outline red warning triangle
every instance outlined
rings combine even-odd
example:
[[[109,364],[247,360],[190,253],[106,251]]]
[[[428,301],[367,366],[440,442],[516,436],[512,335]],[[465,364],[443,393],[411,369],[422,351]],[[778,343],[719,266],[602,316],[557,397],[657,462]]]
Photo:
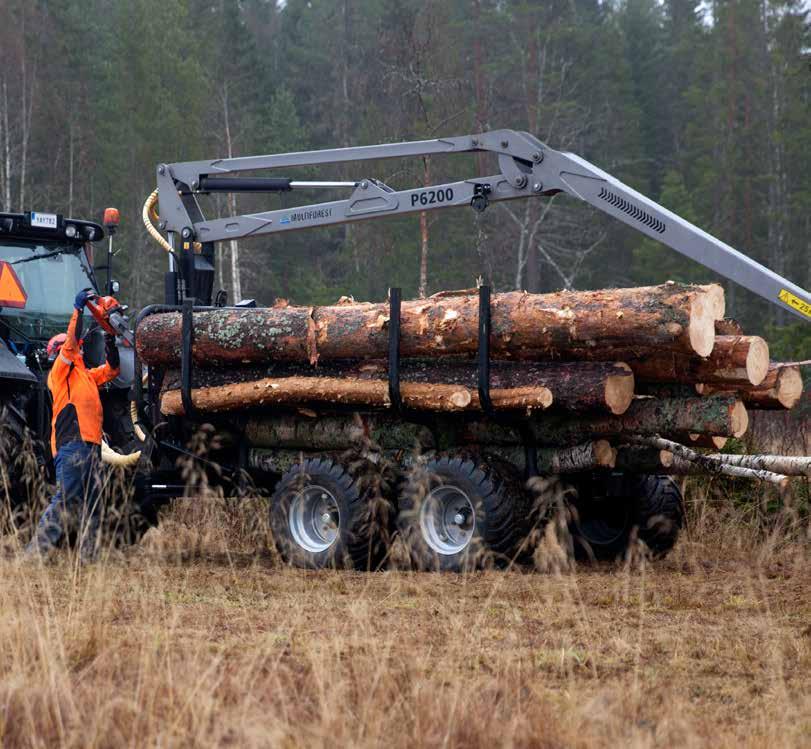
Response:
[[[11,265],[4,261],[0,261],[0,307],[8,307],[21,309],[25,307],[27,302],[27,295],[16,273]]]

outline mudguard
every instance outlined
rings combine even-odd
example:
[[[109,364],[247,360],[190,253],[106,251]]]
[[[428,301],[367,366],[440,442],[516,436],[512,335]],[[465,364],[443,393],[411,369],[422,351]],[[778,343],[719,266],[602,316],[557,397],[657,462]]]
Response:
[[[0,380],[12,380],[19,383],[28,383],[35,384],[39,381],[36,375],[8,349],[4,343],[0,340]]]

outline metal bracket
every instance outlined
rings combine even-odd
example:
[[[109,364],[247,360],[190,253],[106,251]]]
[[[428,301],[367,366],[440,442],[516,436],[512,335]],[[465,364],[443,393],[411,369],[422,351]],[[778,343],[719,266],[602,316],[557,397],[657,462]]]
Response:
[[[192,355],[194,338],[193,315],[193,302],[190,298],[183,302],[182,309],[181,375],[181,400],[186,418],[195,418],[196,410],[193,404],[191,393],[192,387],[193,363]]]
[[[401,322],[401,288],[390,288],[389,293],[388,356],[388,392],[392,410],[399,413],[403,410],[402,398],[400,388],[400,358]]]
[[[491,321],[491,289],[489,285],[481,285],[478,289],[479,296],[478,339],[478,393],[481,407],[484,413],[490,416],[494,416],[494,409],[490,395],[490,343]]]

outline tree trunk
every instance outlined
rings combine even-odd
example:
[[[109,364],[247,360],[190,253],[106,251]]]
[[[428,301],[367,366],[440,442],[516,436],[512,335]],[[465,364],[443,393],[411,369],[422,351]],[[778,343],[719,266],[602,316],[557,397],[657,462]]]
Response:
[[[724,436],[692,433],[681,433],[669,436],[668,439],[694,447],[707,448],[715,450],[722,450],[730,437]]]
[[[651,474],[663,474],[672,465],[673,457],[671,452],[653,447],[635,445],[618,447],[615,465],[616,469],[634,473]]]
[[[575,445],[593,437],[616,437],[630,435],[654,435],[684,432],[736,436],[743,436],[748,425],[748,416],[742,403],[731,397],[720,396],[712,399],[703,398],[664,400],[647,399],[634,401],[626,413],[618,416],[587,417],[548,413],[541,418],[532,419],[529,424],[535,443],[543,445]],[[462,443],[483,444],[520,444],[523,440],[517,429],[484,422],[469,422],[460,431]]]
[[[499,391],[503,409],[516,399],[505,396],[507,390],[517,397],[520,391],[529,392],[542,388],[550,390],[555,407],[575,411],[599,411],[617,414],[624,413],[634,397],[634,375],[624,363],[494,362],[490,374],[490,385],[493,392]],[[368,402],[361,399],[361,382],[387,381],[388,363],[377,360],[324,364],[314,369],[304,365],[275,365],[270,368],[250,367],[227,369],[198,369],[194,376],[194,388],[212,390],[207,402],[213,397],[220,398],[225,391],[219,389],[217,397],[212,389],[221,386],[233,387],[245,383],[251,385],[258,380],[288,378],[320,380],[330,378],[337,383],[343,380],[357,383],[358,400],[350,401],[359,405],[387,405],[374,396]],[[411,360],[402,361],[399,375],[404,383],[454,385],[477,392],[478,370],[475,362],[452,360]],[[180,388],[179,372],[173,370],[168,372],[165,381],[167,391]],[[329,392],[339,393],[339,386],[330,386]],[[330,396],[317,399],[336,403]],[[524,407],[531,408],[532,395]]]
[[[755,387],[740,387],[736,388],[726,387],[722,385],[700,384],[695,387],[701,395],[711,395],[736,389],[747,406],[754,409],[779,410],[792,408],[799,402],[803,392],[803,382],[799,366],[776,364],[772,363],[769,367],[767,374],[760,384]]]
[[[192,389],[192,403],[202,411],[212,412],[235,411],[253,407],[276,405],[292,406],[315,402],[342,405],[374,407],[390,407],[388,380],[360,380],[351,378],[302,377],[268,378],[253,382]],[[432,383],[401,382],[400,390],[404,406],[411,409],[423,411],[452,412],[481,410],[478,392],[461,386]],[[491,399],[495,409],[527,411],[546,408],[552,403],[553,395],[546,387],[529,387],[490,390]],[[184,411],[179,390],[165,392],[161,400],[161,411],[167,415],[182,415]]]
[[[719,460],[727,464],[757,470],[765,470],[790,476],[811,476],[811,457],[802,456],[760,455],[711,454],[706,457]]]
[[[539,295],[514,292],[493,295],[491,349],[494,358],[537,359],[566,358],[614,360],[613,347],[663,348],[690,354],[709,355],[715,339],[714,324],[723,314],[723,293],[719,286],[687,286],[667,284],[655,287],[591,291],[570,291]],[[193,353],[196,363],[212,366],[270,361],[316,363],[320,360],[382,358],[388,348],[388,305],[367,303],[305,308],[301,307],[216,310],[194,313],[195,340]],[[478,298],[468,293],[454,294],[444,293],[422,301],[403,302],[401,355],[408,357],[470,354],[476,351],[478,335]],[[178,365],[182,327],[179,312],[148,316],[139,326],[137,336],[139,357],[149,365]]]
[[[539,472],[547,474],[576,473],[601,468],[614,468],[618,452],[605,440],[598,440],[567,448],[546,448],[537,450],[537,467]]]
[[[768,346],[762,338],[755,336],[719,336],[715,337],[715,346],[707,359],[689,356],[670,351],[617,351],[619,357],[625,356],[639,381],[678,383],[721,383],[727,385],[727,391],[738,385],[758,385],[766,376],[769,361]]]

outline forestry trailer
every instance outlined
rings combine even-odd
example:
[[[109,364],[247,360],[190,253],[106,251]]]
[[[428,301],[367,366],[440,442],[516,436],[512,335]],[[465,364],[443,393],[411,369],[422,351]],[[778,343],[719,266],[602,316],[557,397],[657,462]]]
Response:
[[[638,537],[657,555],[671,549],[684,520],[680,492],[670,475],[701,471],[748,477],[784,486],[787,476],[807,472],[809,459],[699,453],[708,446],[715,450],[747,429],[747,408],[786,408],[796,403],[802,388],[797,366],[769,363],[767,343],[725,319],[722,287],[667,284],[655,287],[546,294],[492,293],[488,286],[406,302],[395,287],[384,304],[359,304],[348,298],[326,307],[258,306],[252,301],[225,306],[223,293],[214,294],[214,243],[454,207],[484,211],[490,202],[548,197],[563,192],[586,202],[802,318],[811,319],[810,294],[574,155],[555,151],[525,132],[501,131],[416,142],[158,165],[157,188],[144,205],[144,225],[168,255],[164,303],[143,308],[134,322],[136,358],[131,410],[135,432],[142,437],[136,506],[150,509],[185,493],[189,462],[210,482],[227,482],[226,492],[256,486],[270,493],[270,521],[275,542],[284,559],[299,566],[379,567],[399,547],[418,569],[462,570],[487,562],[505,563],[529,558],[552,505],[565,507],[576,553],[590,558],[614,558]],[[496,157],[498,174],[398,191],[372,177],[354,181],[301,181],[257,172],[388,159],[480,153]],[[205,218],[201,197],[218,193],[268,193],[348,190],[347,198],[225,218]],[[191,437],[212,432],[218,435],[206,453]]]

